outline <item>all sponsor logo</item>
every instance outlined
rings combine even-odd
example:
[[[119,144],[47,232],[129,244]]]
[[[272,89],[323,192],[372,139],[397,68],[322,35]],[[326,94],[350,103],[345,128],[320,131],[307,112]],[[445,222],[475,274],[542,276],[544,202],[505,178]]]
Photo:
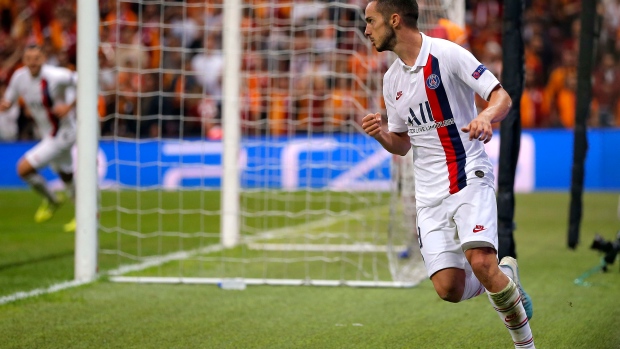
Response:
[[[435,121],[429,102],[427,101],[418,104],[417,113],[413,108],[409,108],[410,115],[407,118],[406,124],[409,127],[408,132],[409,136],[425,132],[452,125],[455,123],[453,118],[445,120],[439,122]]]
[[[403,94],[403,93],[402,91],[398,91],[396,95],[396,100],[399,100]]]

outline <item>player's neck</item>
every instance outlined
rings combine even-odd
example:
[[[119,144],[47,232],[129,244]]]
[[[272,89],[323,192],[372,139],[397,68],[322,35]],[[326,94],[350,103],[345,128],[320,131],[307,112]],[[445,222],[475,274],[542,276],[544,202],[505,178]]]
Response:
[[[38,78],[41,74],[42,67],[39,68],[39,69],[34,72],[33,71],[29,69],[30,75],[31,73],[32,78]]]
[[[409,30],[403,31],[397,39],[397,43],[393,50],[397,55],[406,65],[410,66],[414,65],[421,49],[422,43],[422,37],[418,29],[413,30]]]

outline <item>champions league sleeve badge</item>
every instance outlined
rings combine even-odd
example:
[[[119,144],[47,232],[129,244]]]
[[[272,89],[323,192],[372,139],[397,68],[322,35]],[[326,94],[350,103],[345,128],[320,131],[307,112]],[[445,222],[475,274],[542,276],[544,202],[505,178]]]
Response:
[[[439,87],[441,81],[440,80],[439,76],[435,74],[432,74],[428,76],[426,80],[426,84],[429,89],[433,89],[433,90]]]
[[[476,70],[472,73],[472,77],[474,77],[474,79],[478,80],[480,77],[487,69],[483,64],[482,64],[478,66]]]

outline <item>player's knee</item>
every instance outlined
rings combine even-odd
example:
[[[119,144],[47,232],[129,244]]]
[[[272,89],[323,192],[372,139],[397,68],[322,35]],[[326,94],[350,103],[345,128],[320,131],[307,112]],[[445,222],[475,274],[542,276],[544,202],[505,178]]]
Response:
[[[492,279],[495,269],[497,269],[497,262],[495,258],[479,258],[471,258],[470,263],[472,270],[478,279],[484,284],[486,280]]]
[[[461,289],[455,285],[450,285],[446,287],[437,288],[436,286],[436,291],[438,295],[442,300],[453,303],[457,303],[461,301],[463,290]]]
[[[17,166],[17,171],[18,175],[22,178],[25,178],[36,171],[32,165],[25,159],[21,159],[18,163]]]
[[[496,254],[494,249],[488,248],[478,248],[476,249],[468,250],[466,253],[467,257],[473,271],[477,275],[484,275],[495,266],[497,265],[497,259]]]
[[[498,264],[494,261],[491,261],[487,259],[473,259],[470,264],[472,269],[476,275],[482,274],[486,274],[491,268],[494,264]]]
[[[460,301],[462,297],[463,291],[463,286],[456,282],[447,281],[443,282],[435,282],[434,285],[436,292],[441,299],[448,302],[456,303]]]
[[[460,301],[464,292],[465,278],[465,274],[462,269],[452,268],[446,268],[432,275],[431,280],[436,292],[441,299],[448,302],[456,303]]]

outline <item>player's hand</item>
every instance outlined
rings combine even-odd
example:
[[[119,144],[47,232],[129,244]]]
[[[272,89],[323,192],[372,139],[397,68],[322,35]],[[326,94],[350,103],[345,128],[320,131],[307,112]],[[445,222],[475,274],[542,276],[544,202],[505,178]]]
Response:
[[[469,133],[469,141],[476,139],[482,141],[486,144],[491,140],[493,133],[491,124],[486,118],[482,116],[478,116],[470,122],[467,126],[462,128],[461,131]]]
[[[381,130],[382,123],[381,118],[381,113],[376,113],[374,114],[369,114],[365,116],[362,120],[362,127],[367,134],[375,138],[380,134]]]
[[[52,111],[54,115],[58,117],[59,118],[63,118],[69,113],[72,108],[73,107],[69,104],[59,104],[55,106],[54,106]]]
[[[0,100],[0,111],[2,111],[2,112],[7,110],[11,107],[11,103],[9,101],[5,100]]]

